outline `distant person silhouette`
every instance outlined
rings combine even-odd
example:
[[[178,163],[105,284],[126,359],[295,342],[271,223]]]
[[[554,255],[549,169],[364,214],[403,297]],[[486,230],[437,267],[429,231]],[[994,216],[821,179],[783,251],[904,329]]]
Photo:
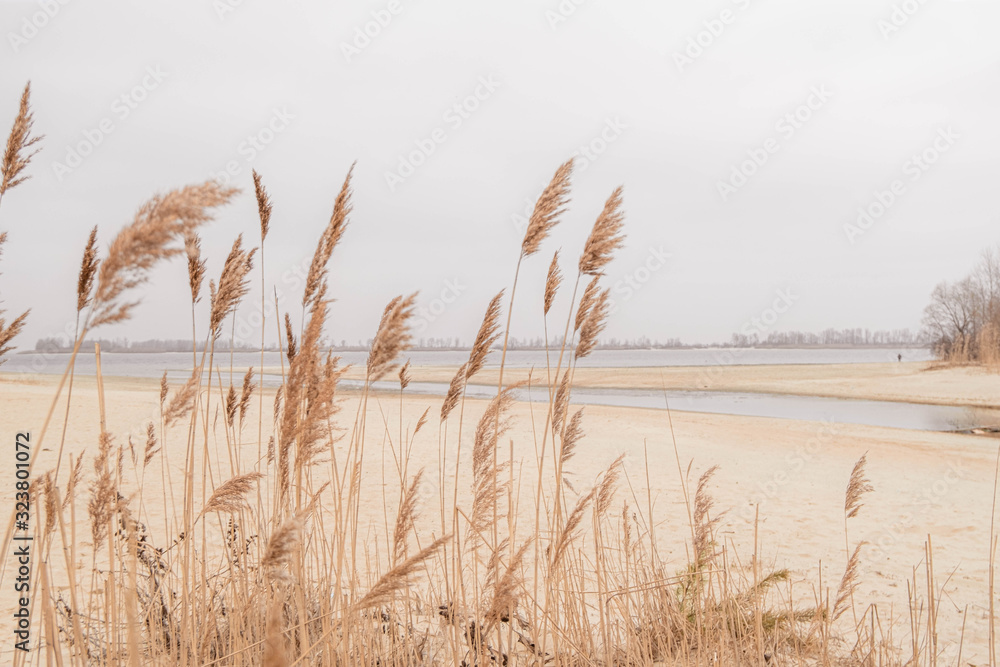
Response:
[[[900,362],[901,364],[902,356],[901,354],[897,354],[898,362]]]

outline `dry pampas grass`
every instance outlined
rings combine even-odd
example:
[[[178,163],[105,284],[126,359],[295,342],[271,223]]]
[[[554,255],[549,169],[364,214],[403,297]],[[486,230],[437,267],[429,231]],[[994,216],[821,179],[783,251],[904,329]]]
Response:
[[[201,369],[197,367],[183,387],[177,391],[171,400],[163,416],[165,428],[168,428],[178,421],[186,417],[192,411],[197,396],[200,383]],[[163,393],[161,388],[161,395],[165,395]]]
[[[570,513],[562,529],[558,534],[551,548],[550,559],[550,570],[556,570],[562,561],[575,537],[587,508],[593,499],[597,490],[596,486],[579,498],[574,508]]]
[[[163,411],[165,400],[168,394],[169,388],[167,377],[167,371],[164,371],[161,377],[160,382],[160,386],[159,401],[161,413]]]
[[[499,482],[501,472],[510,464],[497,462],[496,450],[499,439],[512,427],[508,414],[515,400],[515,392],[523,385],[519,383],[503,389],[491,400],[478,423],[475,433],[472,457],[473,477],[472,481],[473,501],[470,524],[474,533],[483,534],[497,517],[501,516],[500,501],[505,491],[505,484]]]
[[[851,600],[860,580],[860,553],[865,543],[858,544],[848,560],[848,564],[838,588],[830,619],[831,623],[840,618],[851,606]]]
[[[600,293],[599,276],[594,276],[586,286],[578,307],[574,323],[574,332],[579,331],[589,315]]]
[[[403,561],[406,556],[408,540],[408,534],[413,530],[416,516],[417,492],[423,476],[423,468],[417,472],[406,490],[398,508],[393,533],[393,557],[392,561],[394,565]]]
[[[233,428],[236,413],[238,406],[238,399],[236,389],[231,383],[224,401],[224,407],[226,422],[229,428]]]
[[[94,226],[89,236],[81,263],[81,267],[78,278],[77,293],[77,313],[81,311],[90,304],[93,285],[99,263],[96,247],[97,226]]]
[[[621,454],[612,462],[603,474],[602,479],[597,492],[595,504],[595,510],[599,516],[603,516],[610,510],[615,494],[618,482],[622,473],[622,464],[625,458],[625,454]]]
[[[547,274],[544,291],[543,306],[543,315],[547,315],[550,310],[559,287],[562,281],[562,276],[558,265],[559,254],[558,249],[554,254]]]
[[[143,467],[146,468],[153,458],[160,450],[158,446],[155,427],[153,423],[149,422],[147,425],[146,434],[146,442],[143,454]]]
[[[26,323],[29,311],[24,312],[8,325],[3,317],[4,310],[0,308],[0,365],[4,362],[4,357],[10,350],[14,349],[10,344],[15,337],[21,332]],[[0,232],[0,257],[2,257],[3,246],[7,239],[7,232]]]
[[[554,432],[559,434],[562,430],[563,422],[568,409],[570,394],[569,370],[565,370],[555,394],[553,405],[553,414],[552,423]]]
[[[307,277],[302,303],[304,308],[308,308],[316,296],[321,284],[325,282],[327,273],[327,265],[349,222],[348,217],[352,210],[351,196],[352,198],[351,181],[354,168],[353,163],[346,176],[340,191],[335,201],[334,207],[330,220],[317,245]]]
[[[235,476],[219,486],[211,496],[198,516],[200,517],[214,512],[223,513],[235,513],[247,506],[246,496],[254,487],[256,482],[265,476],[260,473],[255,472]]]
[[[252,269],[254,256],[256,249],[244,250],[242,246],[242,233],[235,240],[230,252],[224,264],[217,289],[211,280],[210,285],[211,307],[209,330],[214,338],[218,338],[221,334],[221,325],[225,318],[231,313],[235,311],[239,304],[249,291],[249,273]]]
[[[466,382],[468,362],[461,365],[453,377],[450,383],[449,388],[442,403],[440,414],[440,422],[444,422],[457,405],[464,392]]]
[[[398,593],[409,585],[411,577],[424,562],[434,555],[446,544],[451,540],[451,536],[447,535],[438,539],[409,559],[387,571],[372,587],[365,595],[352,606],[355,611],[379,606],[388,603]]]
[[[400,368],[398,375],[400,386],[400,390],[403,391],[407,388],[410,382],[409,367],[410,369],[410,360],[407,360],[405,364]]]
[[[485,626],[483,634],[488,634],[495,625],[502,621],[508,621],[513,617],[518,604],[520,591],[524,584],[521,572],[525,556],[534,539],[528,538],[514,554],[502,575],[496,576],[500,565],[499,557],[491,558],[490,576],[488,580],[491,584],[492,594],[490,604],[484,615]],[[495,553],[498,557],[500,549]]]
[[[860,457],[852,470],[848,486],[845,495],[845,502],[844,509],[846,518],[853,518],[858,514],[863,504],[862,502],[864,495],[874,490],[873,486],[865,475],[865,471],[867,460],[867,453]]]
[[[290,363],[294,360],[297,354],[297,345],[289,313],[285,312],[284,321],[287,347],[286,351],[286,355]]]
[[[605,289],[597,295],[580,329],[580,338],[576,351],[576,360],[587,356],[596,348],[599,336],[605,329],[610,308],[609,300],[609,290]]]
[[[285,569],[288,565],[301,539],[301,535],[304,529],[304,515],[294,515],[283,522],[273,534],[268,542],[261,562],[261,566],[271,580],[278,581],[291,579]]]
[[[193,230],[187,230],[184,235],[184,244],[188,267],[189,286],[191,294],[192,303],[198,303],[201,298],[201,290],[204,278],[207,268],[207,261],[201,257],[201,240]]]
[[[268,233],[270,220],[272,212],[272,204],[258,172],[254,169],[252,172],[252,177],[254,184],[255,193],[258,209],[261,233],[261,242],[263,243]]]
[[[469,380],[481,376],[499,334],[503,297],[512,313],[516,282],[490,300],[467,360],[451,378],[436,434],[425,432],[431,398],[403,396],[420,376],[406,359],[415,295],[393,298],[380,317],[359,391],[351,393],[351,416],[341,420],[339,380],[347,370],[326,347],[331,289],[326,267],[352,213],[349,171],[313,260],[297,339],[288,313],[268,330],[282,348],[280,385],[274,395],[272,434],[260,427],[255,459],[241,433],[252,400],[263,394],[264,362],[224,385],[208,351],[172,395],[165,373],[159,384],[160,421],[135,420],[145,431],[145,448],[128,438],[132,465],[106,430],[101,396],[101,434],[87,498],[77,499],[84,458],[72,453],[64,498],[57,468],[37,478],[34,497],[45,510],[37,533],[44,566],[32,581],[40,608],[38,644],[72,664],[106,663],[168,665],[379,665],[464,664],[530,665],[855,664],[844,656],[863,656],[865,664],[901,665],[888,641],[864,643],[833,631],[832,622],[843,615],[860,578],[860,547],[854,549],[835,595],[820,583],[814,610],[796,610],[787,573],[762,573],[760,552],[745,560],[717,530],[722,516],[709,493],[714,467],[700,477],[691,499],[679,460],[677,472],[684,496],[664,499],[618,455],[582,494],[570,486],[565,467],[620,445],[585,441],[583,409],[570,409],[575,361],[592,352],[606,324],[611,299],[598,280],[622,240],[621,189],[609,199],[583,251],[557,364],[545,375],[549,401],[512,408],[519,385],[499,388],[494,400],[463,402]],[[96,233],[90,234],[77,287],[78,312],[88,305],[93,323],[119,321],[130,315],[125,290],[143,283],[155,261],[186,252],[192,307],[201,296],[206,263],[196,234],[209,206],[227,202],[232,192],[211,184],[205,191],[179,191],[152,200],[112,244],[106,262],[97,262]],[[212,291],[207,344],[245,296],[254,253],[237,240]],[[572,162],[562,165],[534,212],[517,261],[540,250],[566,203]],[[870,488],[863,456],[852,473],[844,508],[846,520],[855,517]],[[273,207],[259,173],[252,173],[262,241],[268,235]],[[542,326],[562,285],[557,251],[545,277]],[[662,514],[681,507],[691,531],[687,543],[663,544],[674,518]],[[873,636],[886,618],[871,606],[855,625]],[[927,663],[929,641],[918,637],[912,665]],[[409,473],[437,453],[435,474]],[[419,514],[426,499],[440,514],[440,524]],[[400,384],[384,394],[375,384],[389,376]],[[931,620],[936,616],[915,596],[913,608]],[[625,492],[632,496],[618,516],[612,509]],[[524,413],[523,430],[511,431],[513,416]],[[787,579],[789,595],[767,589]],[[199,396],[204,379],[217,394]],[[79,564],[89,560],[91,571],[80,577]],[[460,406],[458,427],[446,423]],[[117,405],[109,420],[123,425]]]
[[[559,167],[550,182],[537,201],[530,219],[522,244],[521,254],[523,258],[530,256],[538,251],[542,243],[559,220],[559,216],[565,211],[565,206],[568,202],[569,186],[573,168],[573,158]]]
[[[614,252],[624,244],[624,235],[622,231],[624,226],[624,213],[621,209],[622,204],[623,188],[618,187],[607,200],[601,213],[596,220],[579,261],[579,269],[582,274],[589,275],[600,275],[605,267],[611,260]]]
[[[718,466],[713,466],[702,474],[698,481],[695,495],[693,520],[695,533],[693,546],[696,566],[699,569],[707,565],[715,555],[715,530],[722,518],[722,515],[712,516],[711,511],[714,506],[714,500],[708,489],[711,479],[718,470]]]
[[[566,430],[563,436],[560,452],[560,464],[564,465],[568,462],[575,452],[577,443],[581,440],[584,433],[582,425],[583,409],[582,407],[574,413],[566,427]]]
[[[157,262],[174,257],[182,251],[171,244],[211,220],[210,209],[226,204],[237,193],[235,189],[224,188],[212,180],[197,186],[189,186],[154,197],[141,206],[132,223],[123,228],[111,243],[106,257],[100,266],[89,324],[90,328],[128,320],[139,301],[123,301],[122,297],[129,290],[147,282],[152,268]]]
[[[490,302],[471,350],[469,360],[466,366],[466,380],[468,381],[482,369],[490,350],[499,338],[499,320],[501,312],[501,303],[504,292],[502,289]]]
[[[77,459],[75,464],[72,463],[72,456],[70,463],[70,474],[66,484],[66,492],[62,502],[62,510],[66,510],[68,505],[75,495],[76,489],[82,479],[83,473],[82,467],[84,462],[84,458],[81,454]]]
[[[99,441],[98,455],[94,459],[94,468],[95,478],[91,487],[91,496],[88,505],[88,511],[91,521],[91,529],[92,543],[96,548],[107,534],[109,523],[117,507],[118,493],[114,483],[111,460],[112,436],[106,432],[102,432]]]
[[[408,327],[408,321],[413,314],[416,292],[406,297],[398,296],[391,300],[385,308],[369,354],[367,366],[367,381],[376,382],[395,368],[395,361],[399,354],[410,348],[412,339]]]
[[[39,150],[29,151],[33,146],[41,140],[44,136],[32,136],[34,120],[30,104],[30,81],[25,86],[20,101],[19,110],[8,138],[0,167],[0,200],[6,192],[27,180],[30,176],[21,174]]]
[[[250,402],[253,392],[257,388],[257,384],[253,382],[253,367],[249,367],[244,377],[242,385],[241,394],[239,402],[239,420],[242,427]]]

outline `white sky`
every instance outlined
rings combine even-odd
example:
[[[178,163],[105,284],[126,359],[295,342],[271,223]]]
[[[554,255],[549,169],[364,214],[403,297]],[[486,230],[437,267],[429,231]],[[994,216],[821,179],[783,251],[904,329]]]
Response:
[[[450,0],[398,0],[398,13],[349,63],[342,47],[390,1],[355,2],[109,2],[53,1],[43,22],[46,2],[0,0],[0,132],[10,128],[24,81],[31,79],[37,130],[47,136],[26,184],[6,195],[0,212],[0,227],[11,234],[0,269],[0,295],[9,314],[33,308],[22,348],[61,330],[74,313],[76,272],[89,228],[98,223],[102,248],[151,193],[204,180],[236,160],[244,193],[204,234],[213,277],[237,233],[258,237],[250,167],[262,173],[276,207],[266,250],[266,281],[284,286],[281,305],[298,319],[300,292],[282,282],[292,268],[311,255],[348,166],[357,159],[353,222],[332,261],[333,339],[370,338],[387,299],[418,288],[425,308],[457,281],[460,295],[419,329],[423,336],[473,337],[489,297],[512,280],[521,234],[512,221],[564,160],[608,130],[606,150],[574,177],[573,202],[556,235],[522,270],[513,335],[541,335],[540,290],[552,250],[561,246],[569,274],[594,218],[615,185],[626,186],[628,244],[606,276],[618,306],[606,336],[724,340],[775,301],[776,291],[790,289],[797,299],[773,328],[811,330],[849,327],[916,328],[933,284],[966,274],[982,249],[1000,241],[995,186],[1000,174],[998,3],[986,1],[754,0],[667,3],[635,0],[586,0],[556,24],[559,0],[479,3]],[[98,332],[102,336],[181,338],[190,336],[185,267],[178,261],[157,271],[133,322]],[[440,127],[447,139],[393,192],[384,175]],[[897,178],[903,188],[884,216],[850,243],[844,229]],[[753,151],[778,148],[746,183],[722,201],[718,186]],[[105,120],[114,126],[78,167],[58,174],[69,153]],[[957,137],[925,172],[905,164],[948,128]],[[446,111],[476,91],[482,78],[499,83],[460,124]],[[276,112],[292,119],[252,159],[245,140],[268,126]],[[809,100],[812,89],[830,93],[794,132],[778,122]],[[115,101],[141,84],[151,69],[163,77],[132,110]],[[653,248],[671,254],[664,268],[647,275],[642,269]],[[897,5],[916,10],[897,31],[883,35]],[[699,34],[706,47],[682,68],[676,59]],[[628,297],[624,276],[649,279]]]

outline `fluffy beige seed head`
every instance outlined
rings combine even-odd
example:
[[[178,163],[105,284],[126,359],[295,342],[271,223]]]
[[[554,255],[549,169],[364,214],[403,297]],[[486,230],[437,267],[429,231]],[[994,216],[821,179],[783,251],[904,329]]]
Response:
[[[858,513],[863,505],[862,501],[864,496],[875,489],[865,475],[865,471],[867,460],[867,452],[857,461],[852,471],[845,496],[845,504],[844,509],[846,518],[854,518]]]
[[[504,291],[502,290],[490,301],[471,351],[466,370],[466,380],[470,379],[481,370],[484,365],[490,349],[499,338],[499,320],[501,312],[501,303]]]
[[[22,183],[30,177],[22,173],[38,150],[30,151],[28,150],[44,137],[31,135],[34,120],[30,105],[30,81],[25,87],[21,97],[19,110],[8,138],[2,161],[0,165],[0,198],[8,190]]]
[[[587,240],[579,262],[579,269],[582,274],[589,275],[601,275],[604,268],[611,260],[614,252],[624,244],[623,224],[624,218],[624,213],[621,209],[622,203],[623,187],[618,187],[607,200],[601,213],[598,217]]]
[[[544,303],[543,314],[547,315],[550,310],[559,287],[562,281],[562,276],[558,265],[559,251],[555,251],[547,275],[544,293]]]
[[[339,242],[349,222],[348,217],[352,210],[351,196],[352,198],[351,181],[354,168],[353,163],[346,176],[341,189],[335,201],[334,208],[327,226],[319,240],[307,276],[302,305],[307,308],[315,298],[321,284],[325,283],[328,263],[336,246]]]
[[[272,210],[272,204],[259,174],[253,169],[252,174],[255,190],[256,199],[258,206],[261,234],[261,242],[263,243],[269,231],[269,226]]]
[[[237,190],[224,188],[212,180],[198,186],[190,186],[153,197],[140,208],[131,224],[122,229],[112,242],[98,272],[97,285],[94,294],[90,328],[126,321],[139,301],[123,301],[122,297],[128,291],[148,281],[152,267],[162,260],[171,258],[183,251],[171,245],[210,220],[210,209],[226,203],[236,194]]]
[[[406,297],[396,296],[385,308],[369,354],[367,369],[368,382],[376,382],[394,369],[396,357],[411,346],[411,337],[408,327],[408,321],[413,314],[416,292]]]
[[[95,225],[90,233],[83,257],[81,263],[81,267],[78,278],[77,295],[77,311],[80,312],[91,302],[91,296],[98,265],[96,246],[97,226]]]
[[[537,201],[528,225],[522,244],[522,256],[527,257],[538,251],[541,245],[552,229],[559,221],[559,217],[565,210],[564,206],[568,203],[569,186],[573,168],[573,158],[559,167],[549,184]]]

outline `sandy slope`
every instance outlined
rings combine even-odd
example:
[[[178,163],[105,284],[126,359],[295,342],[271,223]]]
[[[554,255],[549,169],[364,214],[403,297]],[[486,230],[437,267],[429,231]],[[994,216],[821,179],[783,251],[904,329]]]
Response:
[[[802,365],[670,367],[666,368],[577,368],[573,384],[580,387],[665,389],[757,392],[913,402],[947,405],[1000,406],[1000,375],[978,367],[945,368],[934,363]],[[426,367],[414,369],[415,381],[448,382],[455,373],[455,368]],[[487,369],[475,381],[481,384],[496,384],[496,370]],[[527,379],[528,371],[523,369],[506,369],[505,380]],[[546,369],[540,368],[533,371],[535,381],[545,381]]]
[[[969,436],[822,423],[674,412],[673,421],[681,470],[691,463],[690,484],[708,467],[721,465],[712,485],[718,508],[726,510],[721,534],[747,563],[753,551],[754,517],[759,507],[760,552],[766,565],[791,568],[796,576],[795,593],[802,607],[812,603],[821,561],[824,585],[836,589],[846,561],[842,496],[854,461],[868,451],[869,475],[875,489],[849,527],[851,546],[865,539],[862,583],[857,601],[860,606],[878,602],[884,619],[890,613],[899,620],[897,638],[905,635],[908,581],[916,575],[918,588],[924,589],[924,542],[932,536],[937,581],[943,592],[939,623],[940,643],[952,652],[967,609],[963,660],[976,665],[986,660],[988,553],[997,441]],[[669,426],[663,411],[588,406],[585,415],[586,436],[569,467],[576,490],[585,489],[620,452],[626,454],[627,481],[621,496],[644,510],[651,501],[659,547],[680,569],[684,564],[687,517]],[[925,400],[947,394],[953,402],[1000,403],[1000,380],[971,370],[928,371],[918,364],[853,367],[750,367],[722,369],[718,388],[822,392],[826,394]],[[39,433],[57,378],[0,375],[0,436],[9,443],[18,429]],[[155,381],[107,379],[108,428],[123,445],[129,433],[141,448],[145,422],[158,420],[158,390]],[[404,398],[403,425],[411,427],[425,408],[430,408],[430,424],[414,443],[410,471],[426,467],[429,481],[423,497],[426,531],[437,527],[438,414],[440,399],[425,396]],[[92,457],[95,452],[99,422],[94,378],[77,379],[65,453]],[[380,482],[384,435],[399,432],[399,397],[382,394],[368,406],[369,482]],[[517,404],[512,438],[520,485],[530,488],[535,472],[533,430],[542,430],[544,417],[538,405]],[[161,457],[146,470],[143,517],[156,535],[174,532],[169,509],[178,505],[162,482]],[[614,370],[579,370],[577,377],[585,383],[604,386],[634,386],[659,381],[659,372],[639,368],[624,375]],[[171,433],[165,451],[175,499],[182,480],[183,434]],[[61,406],[44,444],[37,471],[53,467],[63,411]],[[241,449],[244,469],[257,458],[256,410],[252,408]],[[664,369],[669,386],[688,386],[701,369]],[[466,406],[463,436],[468,443],[484,404],[470,401]],[[7,635],[13,595],[0,596],[0,634]],[[9,507],[13,486],[12,465],[6,465],[2,483],[4,504]],[[449,375],[441,369],[422,369],[414,374],[424,380]],[[220,478],[228,474],[228,457],[222,452],[214,460]],[[342,415],[347,426],[355,414],[356,400],[347,398]],[[373,503],[372,522],[379,528],[384,520],[380,503]],[[62,559],[52,559],[53,577],[64,580]],[[77,529],[81,546],[89,535],[83,519]],[[79,556],[79,571],[89,573],[89,557]],[[445,491],[450,493],[455,468],[450,466]],[[265,398],[265,422],[269,421],[271,397]],[[461,482],[460,505],[468,496]]]

